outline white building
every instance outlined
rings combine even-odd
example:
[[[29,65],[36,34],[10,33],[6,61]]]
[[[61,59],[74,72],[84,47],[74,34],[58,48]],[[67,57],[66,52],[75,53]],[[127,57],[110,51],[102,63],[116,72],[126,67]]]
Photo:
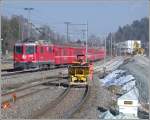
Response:
[[[119,107],[119,112],[124,113],[122,114],[133,115],[136,117],[137,117],[138,109],[139,101],[138,100],[139,92],[138,94],[138,90],[135,86],[134,88],[125,94],[118,98],[117,103]]]

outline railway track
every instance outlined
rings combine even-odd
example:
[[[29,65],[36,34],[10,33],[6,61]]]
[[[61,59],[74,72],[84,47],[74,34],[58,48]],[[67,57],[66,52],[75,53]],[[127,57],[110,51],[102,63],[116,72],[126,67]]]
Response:
[[[88,96],[90,92],[90,88],[89,86],[82,88],[77,88],[71,87],[69,86],[64,92],[48,105],[36,115],[32,118],[50,118],[48,119],[52,118],[56,119],[63,118],[71,118],[73,115],[74,114],[80,109],[85,102],[88,97]]]
[[[18,75],[19,74],[32,73],[42,71],[46,71],[56,69],[65,68],[63,67],[58,67],[54,68],[47,68],[41,69],[37,68],[31,69],[20,70],[10,69],[6,69],[4,71],[4,69],[0,71],[5,72],[7,73],[2,73],[1,77],[2,75],[2,77],[7,76]]]
[[[17,88],[23,85],[32,83],[33,82],[38,81],[42,81],[46,79],[58,78],[61,74],[62,77],[64,75],[65,77],[65,73],[67,76],[67,72],[66,68],[61,68],[57,69],[44,71],[33,72],[35,73],[30,72],[21,74],[19,74],[11,76],[6,76],[4,77],[3,75],[2,80],[1,86],[2,90],[12,89]]]
[[[20,70],[12,69],[3,69],[1,70],[2,74],[1,75],[2,77],[15,75],[27,73],[32,73],[41,71],[45,71],[50,70],[64,68],[68,66],[64,65],[60,65],[62,66],[57,66],[53,68],[45,68],[41,69],[37,68],[31,69]],[[96,65],[98,62],[95,62]],[[108,60],[111,58],[107,58]]]
[[[58,74],[57,75],[51,75],[51,76],[43,76],[40,78],[34,80],[34,81],[31,82],[29,82],[31,84],[32,87],[32,84],[36,83],[37,82],[40,83],[40,80],[41,82],[45,82],[45,81],[41,81],[45,79],[46,80],[46,79],[54,79],[54,78],[60,78],[60,76],[58,76]],[[102,66],[97,66],[94,68],[94,73],[97,73],[97,72],[102,71]],[[114,60],[110,63],[109,61],[108,64],[106,65],[106,68],[108,67],[108,69],[110,64],[113,63],[115,60]],[[63,77],[64,75],[67,75],[67,71],[64,71],[64,70],[62,71],[63,73],[62,74],[63,74]],[[30,71],[27,71],[27,72],[32,73]],[[117,65],[118,63],[116,63]],[[3,96],[3,93],[2,96]],[[37,81],[35,82],[35,81]],[[11,78],[12,78],[12,77]],[[43,78],[44,77],[44,78]],[[42,78],[43,78],[43,79]],[[8,93],[7,94],[8,94]]]
[[[2,72],[8,72],[6,73],[2,73],[1,77],[2,75],[2,77],[7,76],[15,75],[19,74],[24,73],[36,72],[40,70],[39,69],[35,69],[25,70],[17,71],[13,69],[9,69],[4,71],[3,69]]]
[[[6,102],[6,101],[11,102],[13,101],[13,99],[12,95],[15,93],[17,99],[15,100],[19,100],[20,99],[28,96],[38,92],[42,90],[44,90],[48,88],[48,86],[43,85],[45,84],[58,81],[58,82],[61,80],[58,79],[62,79],[63,79],[63,78],[58,77],[54,76],[55,77],[47,78],[48,80],[43,81],[39,81],[33,82],[30,84],[24,85],[26,86],[21,87],[11,90],[8,91],[1,94],[2,98],[2,104]],[[60,81],[62,82],[64,82],[64,80],[66,81],[66,79],[65,79],[62,81],[62,80]]]
[[[61,78],[67,78],[65,77],[61,77],[57,75],[52,75],[54,76],[49,76],[44,78],[44,80],[41,79],[43,78],[40,78],[33,81],[35,82],[30,82],[26,85],[25,86],[10,90],[1,94],[3,96],[5,96],[13,93],[16,92],[24,90],[38,85],[43,84],[50,81],[53,82],[51,81],[56,81]],[[98,68],[95,69],[97,74],[97,71],[100,71],[96,69]],[[56,79],[54,80],[47,80],[49,79]],[[63,75],[67,75],[67,73],[66,73]]]
[[[72,118],[72,117],[82,106],[85,102],[88,97],[88,96],[90,92],[90,87],[84,88],[75,88],[67,87],[67,89],[60,94],[56,99],[42,109],[38,111],[39,112],[34,114],[36,115],[33,115],[33,118],[57,118],[55,119],[62,118]],[[13,90],[15,91],[10,91],[6,93],[5,93],[1,96],[9,95],[15,92],[19,92],[24,90],[29,89],[30,93],[29,91],[28,93],[21,96],[17,97],[17,99],[20,99],[38,92],[41,90],[47,89],[48,87],[43,88],[35,90],[35,91],[30,90],[30,88],[33,89],[49,81],[46,81],[48,80],[43,81],[39,79],[40,80],[33,83],[31,83],[29,87]],[[52,75],[54,76],[50,76],[47,78],[43,78],[46,79],[51,79],[50,82],[53,82],[59,80],[54,78],[58,78],[58,74],[57,76]],[[101,71],[101,65],[100,67],[99,65],[100,69],[96,68],[95,69],[96,72]],[[109,64],[105,66],[107,67],[108,66],[109,68]],[[10,101],[12,102],[12,98]],[[116,64],[118,64],[117,62]]]

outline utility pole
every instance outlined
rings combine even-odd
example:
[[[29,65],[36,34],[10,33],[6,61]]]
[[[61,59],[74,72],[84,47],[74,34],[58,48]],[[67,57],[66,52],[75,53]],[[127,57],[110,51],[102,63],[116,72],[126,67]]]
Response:
[[[149,34],[149,47],[148,48],[149,48],[149,58],[150,58],[150,34]],[[149,31],[150,31],[150,13],[149,13]],[[150,0],[149,0],[149,10],[150,10]],[[150,32],[149,32],[150,33]]]
[[[1,64],[1,56],[2,56],[2,46],[1,46],[2,38],[1,38],[1,14],[2,14],[1,9],[2,8],[2,1],[0,1],[0,64]],[[0,74],[1,74],[1,70],[0,70]],[[2,68],[0,67],[0,69]],[[2,66],[0,65],[0,66]]]
[[[21,29],[22,27],[21,32],[21,41],[23,41],[24,37],[24,24],[22,24],[22,25]]]
[[[30,21],[31,23],[30,18],[30,14],[33,9],[34,11],[34,8],[24,8],[24,10],[28,11],[28,38],[32,37],[30,36],[31,30],[31,26],[30,23],[31,25]]]
[[[105,68],[106,58],[106,53],[107,55],[106,46],[106,37],[104,37],[104,45],[105,43],[104,47],[105,45],[104,49],[105,47],[105,51],[104,62],[104,66]]]
[[[120,46],[120,57],[121,55],[121,44]]]
[[[116,50],[117,56],[119,56],[119,43],[117,43],[116,47],[117,45]]]
[[[86,30],[84,29],[80,30],[82,31],[82,40],[85,41],[85,34]]]
[[[86,27],[87,25],[86,31],[87,29],[86,40],[86,62],[87,62],[88,50],[87,46],[88,47],[87,43],[88,45],[87,41],[88,43],[88,21],[87,24]]]
[[[116,56],[116,52],[115,43],[115,39],[113,39],[113,46],[114,56]]]
[[[72,22],[63,22],[66,24],[67,32],[66,30],[67,38],[67,43],[69,40],[69,24]]]
[[[112,57],[112,32],[111,35],[111,44],[110,42],[111,50],[110,48],[111,54],[111,59]]]
[[[20,41],[21,39],[21,34],[22,36],[21,31],[21,19],[19,15],[19,37],[18,35],[19,39]]]

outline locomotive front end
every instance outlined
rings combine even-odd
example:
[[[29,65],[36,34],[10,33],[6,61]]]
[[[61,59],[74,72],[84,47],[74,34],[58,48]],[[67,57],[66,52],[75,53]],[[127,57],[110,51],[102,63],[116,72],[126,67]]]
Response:
[[[14,68],[17,69],[24,69],[33,68],[37,67],[36,58],[36,45],[34,44],[16,44],[14,48]]]

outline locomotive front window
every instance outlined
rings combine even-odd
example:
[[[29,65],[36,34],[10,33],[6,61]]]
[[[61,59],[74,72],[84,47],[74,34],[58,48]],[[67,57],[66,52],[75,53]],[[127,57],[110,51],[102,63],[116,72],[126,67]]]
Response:
[[[23,52],[23,47],[21,46],[15,46],[15,53],[18,54],[22,54]]]
[[[33,46],[27,46],[26,49],[26,54],[31,54],[35,53],[35,47]]]

